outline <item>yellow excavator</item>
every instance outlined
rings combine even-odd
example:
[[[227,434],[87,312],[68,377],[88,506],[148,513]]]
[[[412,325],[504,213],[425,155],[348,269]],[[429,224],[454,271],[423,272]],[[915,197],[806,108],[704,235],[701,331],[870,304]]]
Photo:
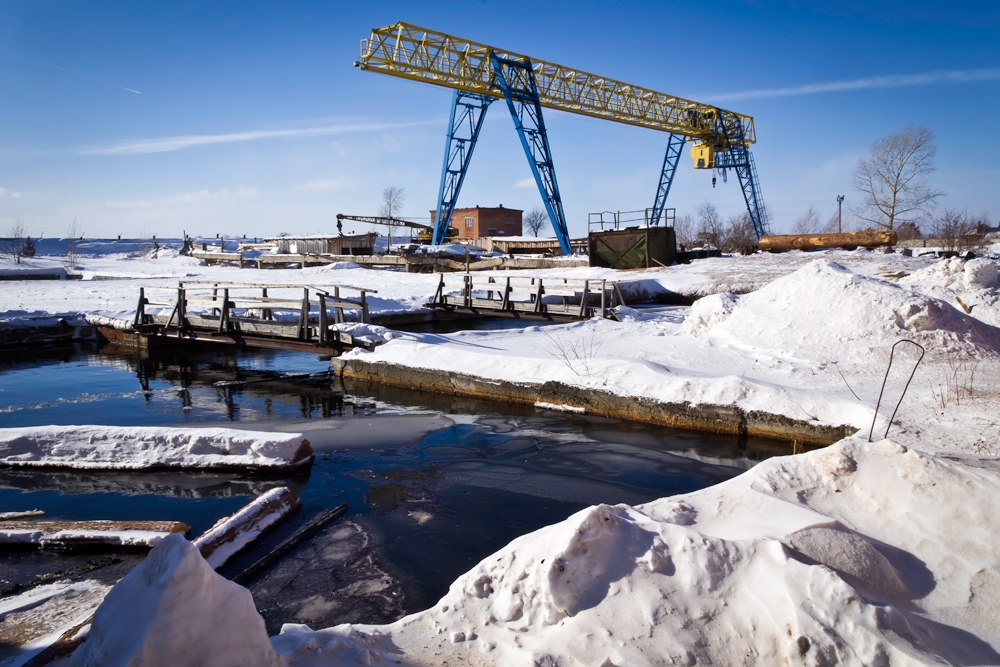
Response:
[[[380,225],[392,227],[405,227],[419,229],[416,239],[421,243],[430,243],[433,232],[433,226],[391,217],[375,216],[362,216],[342,214],[336,214],[337,222],[338,232],[343,235],[342,224],[343,219],[375,225]],[[451,238],[458,235],[458,229],[453,227],[448,227],[447,237]]]

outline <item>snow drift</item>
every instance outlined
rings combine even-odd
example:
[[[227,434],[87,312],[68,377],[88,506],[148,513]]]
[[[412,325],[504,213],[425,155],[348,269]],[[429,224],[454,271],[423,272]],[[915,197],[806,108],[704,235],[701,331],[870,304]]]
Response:
[[[969,344],[996,351],[1000,348],[1000,331],[968,316],[950,303],[886,281],[857,274],[830,260],[817,260],[747,295],[718,294],[702,299],[694,304],[684,326],[685,333],[714,335],[767,349],[797,350],[806,347],[818,350],[852,348],[857,352],[903,338],[910,338],[945,349],[969,349]]]
[[[71,667],[126,665],[133,667],[173,667],[179,665],[211,665],[219,667],[278,667],[282,664],[269,644],[263,620],[257,612],[250,591],[217,575],[192,544],[179,535],[171,535],[160,542],[150,553],[148,558],[113,587],[97,610],[87,639],[68,661]]]
[[[68,467],[82,469],[142,469],[166,467],[214,469],[229,468],[291,469],[312,462],[312,451],[308,442],[300,433],[268,433],[222,428],[119,427],[113,426],[39,426],[0,429],[0,466],[25,467]]]

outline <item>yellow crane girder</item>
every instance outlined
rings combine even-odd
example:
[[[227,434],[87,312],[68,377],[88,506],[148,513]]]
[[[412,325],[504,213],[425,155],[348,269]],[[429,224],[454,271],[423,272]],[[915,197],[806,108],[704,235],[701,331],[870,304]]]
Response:
[[[681,135],[702,142],[713,144],[718,141],[718,123],[725,118],[740,120],[746,145],[756,142],[752,117],[607,78],[405,23],[400,21],[394,25],[373,29],[368,39],[362,40],[360,60],[353,63],[362,69],[502,99],[502,93],[495,83],[489,55],[492,51],[499,57],[531,62],[538,87],[541,106]]]

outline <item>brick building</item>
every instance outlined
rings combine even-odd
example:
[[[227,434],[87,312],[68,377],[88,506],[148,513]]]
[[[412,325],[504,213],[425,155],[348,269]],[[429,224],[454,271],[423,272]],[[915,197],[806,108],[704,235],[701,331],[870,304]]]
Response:
[[[494,208],[478,207],[472,208],[455,208],[451,218],[450,226],[457,229],[459,238],[477,238],[495,236],[520,236],[522,232],[522,210],[505,208],[501,206]],[[436,222],[436,211],[431,211],[431,225]]]

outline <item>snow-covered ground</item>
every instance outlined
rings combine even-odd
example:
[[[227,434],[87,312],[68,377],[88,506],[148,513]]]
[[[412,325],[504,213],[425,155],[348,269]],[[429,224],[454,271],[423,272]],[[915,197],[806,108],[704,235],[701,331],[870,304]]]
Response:
[[[690,308],[620,310],[621,322],[598,320],[517,330],[401,335],[370,352],[355,350],[347,356],[520,382],[549,381],[663,401],[735,405],[817,423],[854,425],[860,434],[819,451],[769,460],[720,486],[639,506],[596,506],[515,541],[462,576],[436,606],[387,626],[341,626],[321,631],[287,625],[272,645],[287,665],[393,664],[554,665],[773,664],[1000,664],[1000,328],[996,264],[989,260],[928,260],[861,250],[702,259],[686,266],[635,272],[579,268],[549,274],[648,281],[651,290],[707,295]],[[117,274],[124,279],[20,284],[0,297],[3,317],[17,316],[30,307],[13,303],[27,292],[38,314],[99,310],[127,312],[142,280],[176,281],[181,273],[227,280],[337,282],[377,289],[386,309],[412,309],[433,293],[437,277],[355,269],[263,271],[197,266],[185,257],[145,260],[103,258],[84,268],[85,276]],[[192,571],[206,597],[183,592],[184,612],[171,611],[171,623],[146,623],[127,634],[102,621],[101,646],[188,647],[184,640],[217,616],[218,605],[229,604],[209,567],[198,569],[180,537],[162,541],[150,557],[161,571]],[[151,600],[150,587],[180,586],[189,591],[183,580],[137,574],[120,595],[110,594],[97,619],[127,619],[136,600]],[[241,659],[274,664],[248,611],[246,623],[216,632],[217,650],[242,632]],[[919,356],[916,345],[899,343],[877,416],[875,410],[893,345],[906,338],[926,350],[891,424],[889,420]],[[178,664],[186,654],[160,653],[143,664]],[[82,655],[74,664],[100,664]],[[874,443],[867,438],[874,417]]]

